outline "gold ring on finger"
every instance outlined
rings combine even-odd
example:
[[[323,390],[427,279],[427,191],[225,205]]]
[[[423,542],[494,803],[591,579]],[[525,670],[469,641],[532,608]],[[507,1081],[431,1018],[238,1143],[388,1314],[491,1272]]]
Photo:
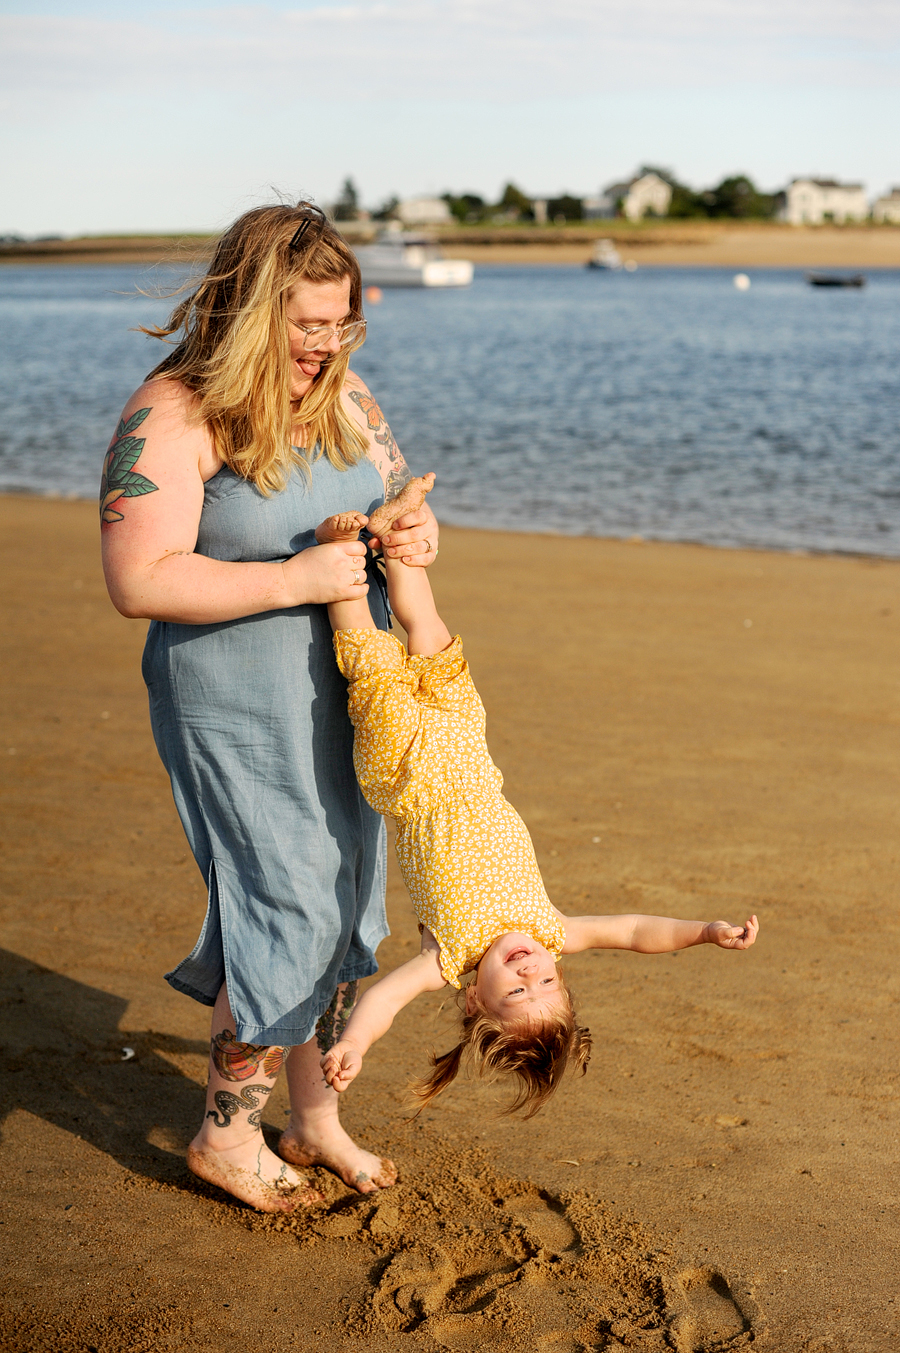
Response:
[[[358,570],[354,570],[354,585],[360,585],[360,574]]]
[[[429,539],[426,538],[424,542],[426,548],[426,552],[433,553],[433,547]]]

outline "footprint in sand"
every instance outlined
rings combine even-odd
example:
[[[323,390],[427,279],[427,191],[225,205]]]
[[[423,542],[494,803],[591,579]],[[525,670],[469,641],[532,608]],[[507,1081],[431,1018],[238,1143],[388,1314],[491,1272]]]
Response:
[[[389,1330],[396,1331],[413,1329],[425,1318],[443,1305],[458,1275],[457,1269],[444,1249],[418,1246],[395,1255],[381,1279],[373,1301],[373,1309],[382,1326]]]
[[[666,1282],[666,1298],[672,1314],[669,1326],[670,1336],[678,1353],[714,1353],[714,1351],[741,1347],[754,1336],[758,1339],[762,1332],[759,1315],[749,1289],[734,1291],[722,1274],[710,1267],[684,1270]]]
[[[556,1207],[543,1196],[536,1197],[516,1198],[504,1202],[503,1209],[522,1227],[526,1238],[551,1254],[562,1255],[578,1247],[579,1238],[575,1229],[567,1220],[561,1207]]]
[[[454,1152],[431,1139],[427,1156],[392,1190],[375,1196],[338,1196],[324,1212],[255,1223],[295,1231],[305,1245],[322,1240],[363,1244],[378,1260],[371,1290],[347,1311],[343,1332],[364,1347],[389,1335],[394,1346],[466,1353],[593,1353],[597,1350],[623,1348],[641,1353],[731,1353],[761,1338],[764,1326],[750,1291],[711,1267],[681,1268],[653,1235],[582,1190],[554,1195],[526,1181],[500,1177],[479,1152]]]

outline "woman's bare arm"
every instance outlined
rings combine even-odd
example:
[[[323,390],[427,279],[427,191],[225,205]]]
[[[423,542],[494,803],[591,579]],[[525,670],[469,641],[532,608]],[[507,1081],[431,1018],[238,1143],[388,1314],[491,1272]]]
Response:
[[[130,398],[105,459],[100,503],[103,564],[109,592],[115,606],[123,615],[191,624],[213,623],[297,605],[365,596],[367,585],[353,585],[354,568],[359,569],[366,549],[357,541],[315,547],[284,562],[234,563],[215,560],[195,553],[205,484],[221,466],[205,426],[192,417],[191,394],[177,382],[159,380],[146,383]]]
[[[366,385],[356,373],[348,372],[342,395],[347,413],[353,418],[368,441],[370,458],[382,477],[385,488],[385,501],[389,502],[396,496],[412,476],[404,457],[379,406]],[[400,519],[395,529],[380,543],[385,554],[402,560],[409,565],[426,567],[433,563],[438,550],[439,526],[427,502],[418,512],[408,514]]]

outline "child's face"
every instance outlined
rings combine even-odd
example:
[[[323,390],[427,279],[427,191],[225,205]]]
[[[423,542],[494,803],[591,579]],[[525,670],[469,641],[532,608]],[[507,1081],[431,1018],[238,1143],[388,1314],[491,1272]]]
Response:
[[[539,1020],[548,1012],[559,1009],[561,1002],[561,989],[554,956],[533,938],[525,934],[513,932],[504,935],[493,942],[479,962],[475,981],[466,988],[466,1013],[474,1014],[478,1005],[505,1023]]]

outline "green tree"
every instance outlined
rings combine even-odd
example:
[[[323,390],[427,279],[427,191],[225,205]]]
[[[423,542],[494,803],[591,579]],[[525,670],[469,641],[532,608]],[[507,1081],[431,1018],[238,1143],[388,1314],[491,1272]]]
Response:
[[[392,218],[400,202],[399,197],[392,194],[376,209],[372,213],[372,219],[376,221],[386,221]]]
[[[568,194],[564,194],[560,197],[548,200],[547,205],[548,220],[556,222],[561,218],[566,221],[583,219],[583,204],[582,199],[574,197]]]
[[[352,221],[358,219],[359,213],[359,198],[357,190],[352,178],[348,176],[343,183],[340,194],[333,207],[334,219],[338,221]]]
[[[473,193],[466,193],[455,195],[448,192],[443,195],[443,200],[447,203],[452,215],[461,223],[476,222],[483,219],[488,210],[486,202],[480,195]]]
[[[530,220],[534,218],[532,200],[512,183],[508,181],[497,204],[498,211],[510,214],[515,213],[517,219]]]
[[[718,186],[703,195],[707,203],[708,215],[713,218],[764,219],[773,216],[777,208],[777,195],[763,193],[757,190],[751,179],[744,174],[724,178]]]

